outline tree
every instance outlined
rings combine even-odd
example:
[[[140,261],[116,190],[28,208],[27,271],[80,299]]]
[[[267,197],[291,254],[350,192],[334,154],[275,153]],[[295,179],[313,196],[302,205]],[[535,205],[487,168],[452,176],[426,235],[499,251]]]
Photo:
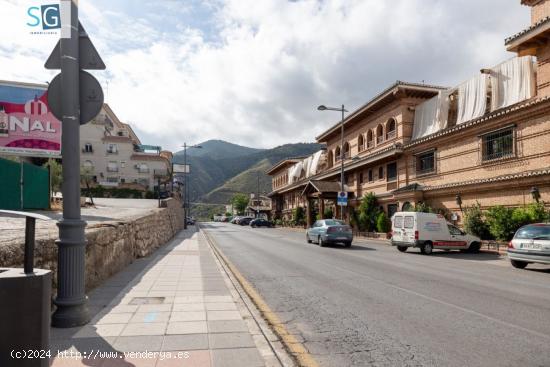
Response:
[[[248,205],[249,200],[247,194],[237,193],[235,194],[234,194],[231,200],[231,203],[236,211],[237,211],[238,215],[243,215],[245,210]]]
[[[415,204],[414,211],[417,212],[430,213],[434,213],[434,211],[429,205],[424,202],[419,202]]]
[[[510,240],[513,236],[517,228],[513,216],[514,209],[509,208],[501,206],[493,206],[487,210],[486,217],[490,232],[497,240],[505,241]],[[516,221],[518,217],[516,214]]]
[[[303,207],[297,206],[293,211],[293,217],[292,219],[295,225],[304,225],[305,223],[305,212]]]
[[[378,206],[376,197],[374,193],[370,192],[364,196],[358,209],[358,223],[360,230],[365,230],[369,232],[373,232],[376,228],[376,219],[380,210]]]
[[[47,167],[49,167],[51,180],[51,188],[52,192],[59,192],[61,191],[62,179],[62,166],[57,160],[50,158],[46,164]]]

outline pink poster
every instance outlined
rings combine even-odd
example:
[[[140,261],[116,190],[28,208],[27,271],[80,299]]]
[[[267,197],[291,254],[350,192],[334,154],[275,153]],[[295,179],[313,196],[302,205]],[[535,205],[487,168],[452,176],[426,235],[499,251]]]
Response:
[[[47,157],[61,157],[61,123],[50,111],[47,102],[47,90],[45,86],[0,82],[0,154],[22,156]]]

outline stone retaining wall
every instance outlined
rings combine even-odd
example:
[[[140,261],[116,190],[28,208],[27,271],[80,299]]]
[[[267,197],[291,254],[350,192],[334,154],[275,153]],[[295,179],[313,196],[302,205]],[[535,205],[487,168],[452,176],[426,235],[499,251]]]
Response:
[[[94,227],[86,229],[87,246],[86,251],[86,289],[93,289],[111,276],[124,268],[138,258],[147,256],[167,242],[179,231],[183,228],[184,218],[180,202],[169,198],[163,204],[163,208],[157,209],[151,214],[138,218],[121,221],[108,221]],[[57,280],[57,247],[55,243],[55,238],[36,240],[35,267],[53,270],[53,287],[56,288]],[[22,267],[24,252],[24,242],[19,243],[0,245],[0,267]]]

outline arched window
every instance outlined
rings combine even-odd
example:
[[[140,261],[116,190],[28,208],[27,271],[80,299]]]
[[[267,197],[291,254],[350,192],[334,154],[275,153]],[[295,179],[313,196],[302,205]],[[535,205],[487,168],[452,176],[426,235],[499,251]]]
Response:
[[[335,150],[335,162],[340,161],[341,157],[341,150],[339,146],[337,146]]]
[[[384,177],[384,170],[383,166],[380,166],[378,172],[378,179],[383,179]]]
[[[372,130],[369,130],[367,133],[367,148],[372,148],[374,145],[374,135]]]
[[[358,148],[359,152],[363,151],[365,147],[364,144],[364,137],[361,133],[358,137]]]
[[[376,140],[377,144],[379,144],[383,143],[384,139],[384,129],[382,124],[379,124],[376,129]]]
[[[345,142],[344,145],[344,157],[345,159],[350,158],[350,144],[347,142]]]
[[[395,119],[392,118],[388,120],[388,121],[386,124],[386,140],[388,140],[392,139],[396,137],[396,123]]]
[[[334,162],[334,158],[333,153],[332,151],[328,151],[327,160],[329,169],[330,168],[333,166]]]

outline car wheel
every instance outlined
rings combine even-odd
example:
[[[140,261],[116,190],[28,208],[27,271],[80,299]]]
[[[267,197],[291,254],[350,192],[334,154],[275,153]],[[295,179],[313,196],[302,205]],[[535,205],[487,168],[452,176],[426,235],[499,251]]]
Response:
[[[528,263],[523,261],[514,260],[510,260],[511,264],[514,268],[523,269],[528,265]]]
[[[319,235],[318,240],[317,242],[320,247],[325,247],[326,245],[325,241],[323,240],[321,236],[320,237]]]
[[[307,233],[306,234],[306,239],[307,243],[312,243],[312,241]]]
[[[345,243],[344,241],[344,246],[347,248],[351,247],[352,243],[351,241],[346,241]]]
[[[425,254],[426,255],[431,255],[433,251],[433,246],[431,242],[426,242],[421,248],[421,253]]]
[[[478,253],[481,247],[481,244],[477,242],[474,242],[470,244],[470,245],[466,251],[466,252],[471,253]]]
[[[397,246],[397,249],[401,252],[406,252],[408,248],[407,246]]]

